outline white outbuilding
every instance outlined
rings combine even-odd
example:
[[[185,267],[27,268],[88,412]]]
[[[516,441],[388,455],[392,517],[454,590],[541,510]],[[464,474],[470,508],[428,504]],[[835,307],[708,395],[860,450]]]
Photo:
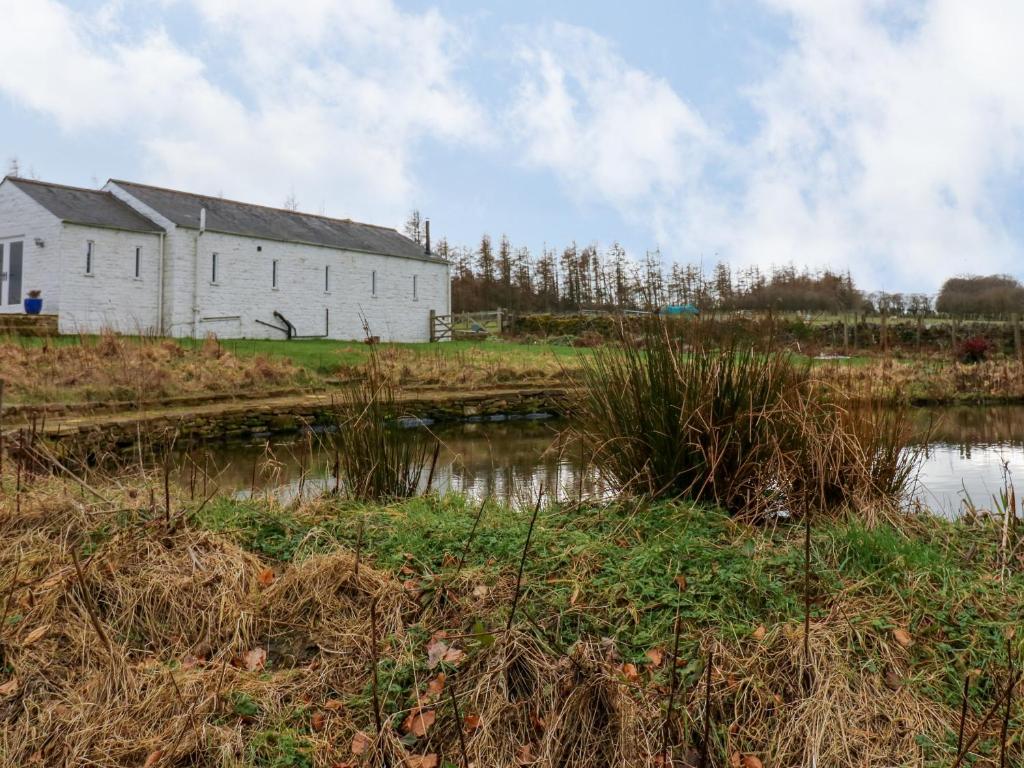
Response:
[[[29,291],[40,291],[44,314],[56,315],[60,333],[95,333],[108,329],[121,333],[201,337],[213,333],[222,338],[296,338],[361,339],[370,334],[386,341],[429,341],[431,316],[450,313],[449,264],[431,253],[428,234],[424,246],[389,228],[111,179],[101,190],[77,188],[8,176],[0,183],[0,313],[23,313]]]

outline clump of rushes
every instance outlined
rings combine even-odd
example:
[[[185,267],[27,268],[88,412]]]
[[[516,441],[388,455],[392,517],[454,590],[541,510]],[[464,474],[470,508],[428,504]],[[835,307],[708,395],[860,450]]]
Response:
[[[365,366],[365,375],[345,392],[339,405],[338,468],[348,495],[361,500],[386,500],[412,497],[418,492],[421,478],[429,464],[435,441],[429,433],[419,429],[401,429],[392,423],[399,414],[395,385],[383,369],[375,347],[371,352]]]
[[[811,366],[776,348],[741,347],[734,341],[715,346],[681,335],[664,321],[649,324],[641,337],[623,335],[618,346],[601,348],[580,359],[580,375],[576,378],[575,431],[603,475],[621,490],[651,497],[683,498],[718,505],[733,513],[757,516],[785,509],[796,515],[808,509],[846,507],[861,501],[894,500],[901,496],[916,466],[916,456],[906,451],[910,428],[905,412],[853,409],[845,396],[831,392],[813,378]]]

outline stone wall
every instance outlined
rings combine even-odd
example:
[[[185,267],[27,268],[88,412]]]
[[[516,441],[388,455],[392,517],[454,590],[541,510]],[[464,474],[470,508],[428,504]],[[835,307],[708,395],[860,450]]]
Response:
[[[46,436],[59,445],[62,453],[78,455],[121,450],[135,445],[141,432],[148,443],[186,443],[248,440],[293,432],[306,428],[332,428],[338,425],[338,413],[327,405],[302,405],[289,408],[258,406],[245,410],[234,410],[192,417],[160,417],[141,422],[128,418]],[[564,390],[550,389],[497,394],[493,393],[441,400],[428,397],[402,403],[402,411],[393,415],[396,420],[425,422],[494,421],[543,415],[565,415],[568,409],[568,397]]]

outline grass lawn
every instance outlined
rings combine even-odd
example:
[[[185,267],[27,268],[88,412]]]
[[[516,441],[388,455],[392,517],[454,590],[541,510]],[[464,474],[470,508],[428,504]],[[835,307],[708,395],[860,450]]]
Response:
[[[460,363],[499,364],[514,368],[533,366],[556,366],[560,363],[572,364],[580,351],[571,347],[542,344],[525,344],[509,341],[490,340],[486,341],[458,341],[438,343],[384,343],[376,346],[384,356],[415,362],[442,361]],[[372,348],[364,343],[321,339],[300,339],[291,341],[283,340],[223,340],[223,347],[240,356],[264,355],[270,357],[286,357],[296,365],[317,373],[329,374],[347,367],[356,366],[366,362]],[[189,348],[203,343],[184,338],[180,343]]]

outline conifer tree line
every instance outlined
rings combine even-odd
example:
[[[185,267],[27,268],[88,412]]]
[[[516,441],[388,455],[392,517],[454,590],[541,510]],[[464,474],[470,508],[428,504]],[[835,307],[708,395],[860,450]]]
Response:
[[[653,311],[671,305],[691,305],[701,310],[813,312],[923,316],[937,312],[964,316],[995,317],[1024,312],[1024,288],[1014,277],[1003,275],[954,277],[947,280],[938,294],[861,291],[850,272],[799,268],[791,264],[763,269],[755,265],[735,269],[723,260],[708,268],[701,264],[666,263],[658,250],[648,251],[641,257],[633,257],[617,241],[606,247],[593,243],[582,246],[575,242],[562,247],[545,247],[538,253],[514,244],[506,234],[495,240],[485,233],[474,246],[452,244],[443,235],[432,244],[432,253],[452,264],[452,312],[488,311],[498,307],[519,312],[570,312],[588,309]],[[424,243],[424,223],[418,211],[412,212],[404,232],[417,242]]]

